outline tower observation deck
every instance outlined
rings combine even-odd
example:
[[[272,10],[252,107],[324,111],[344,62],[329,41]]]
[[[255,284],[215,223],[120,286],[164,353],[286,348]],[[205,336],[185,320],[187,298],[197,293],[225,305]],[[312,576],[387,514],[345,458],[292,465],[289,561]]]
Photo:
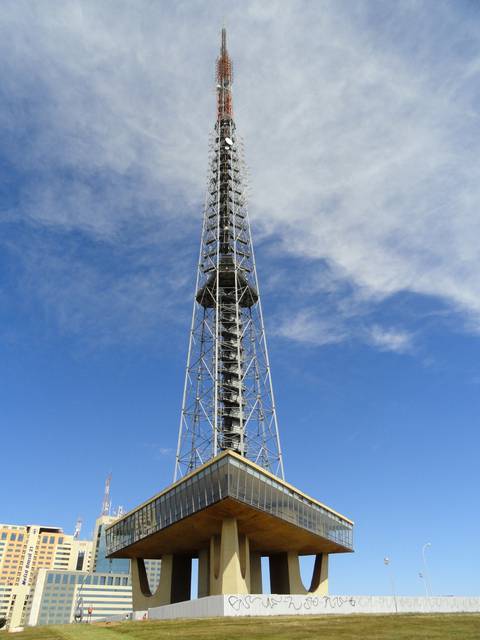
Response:
[[[226,32],[223,28],[220,53],[216,63],[217,117],[211,142],[209,171],[187,365],[174,480],[191,471],[222,451],[231,450],[247,458],[283,478],[284,474],[265,332],[247,206],[242,147],[233,116],[232,84],[233,80],[232,63],[227,50]]]
[[[198,558],[198,597],[262,593],[262,558],[269,558],[271,594],[326,594],[328,590],[328,555],[353,551],[353,522],[285,481],[263,318],[246,199],[242,145],[233,117],[232,85],[233,72],[223,28],[220,53],[216,63],[217,114],[210,147],[209,173],[194,297],[193,310],[173,484],[122,517],[106,530],[109,557],[131,559],[133,607],[139,610],[190,600],[192,558]],[[155,593],[150,593],[144,559],[162,558],[161,580]],[[303,585],[298,560],[300,555],[316,555],[310,588]]]

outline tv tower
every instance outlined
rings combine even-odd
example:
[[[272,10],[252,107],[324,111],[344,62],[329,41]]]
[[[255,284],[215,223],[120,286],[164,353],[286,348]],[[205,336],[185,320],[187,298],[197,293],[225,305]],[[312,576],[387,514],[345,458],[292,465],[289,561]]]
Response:
[[[322,596],[328,593],[329,555],[353,551],[353,521],[285,482],[263,319],[245,194],[243,156],[233,117],[232,88],[232,64],[227,51],[226,32],[223,28],[220,54],[216,63],[217,87],[217,116],[212,137],[209,176],[203,222],[174,479],[173,483],[111,524],[106,530],[108,558],[130,558],[133,610],[140,611],[191,600],[192,560],[197,559],[197,598],[263,593],[262,558],[269,558],[270,593]],[[145,559],[162,558],[159,586],[154,593],[149,587]],[[304,586],[300,571],[300,556],[315,555],[311,582]],[[187,607],[178,610],[180,617],[193,615]],[[222,612],[226,612],[228,600],[223,600]],[[259,606],[266,609],[270,596]]]
[[[284,477],[282,458],[262,311],[246,199],[242,147],[233,117],[232,85],[233,81],[232,63],[227,51],[226,30],[222,29],[220,54],[216,62],[217,117],[211,142],[209,170],[194,301],[174,478],[178,479],[223,451],[232,450],[258,464],[278,476]]]

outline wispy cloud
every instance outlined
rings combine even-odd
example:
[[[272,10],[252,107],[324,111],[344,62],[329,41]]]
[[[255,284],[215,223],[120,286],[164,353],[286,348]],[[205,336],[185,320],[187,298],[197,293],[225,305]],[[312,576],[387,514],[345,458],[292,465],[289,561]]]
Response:
[[[320,296],[334,295],[339,317],[364,317],[369,307],[404,291],[439,298],[463,314],[470,332],[480,327],[480,273],[478,269],[480,221],[477,210],[480,201],[478,111],[480,60],[474,26],[459,3],[440,3],[433,14],[428,3],[403,3],[383,11],[374,3],[274,1],[233,4],[228,9],[230,45],[236,68],[235,107],[240,132],[244,133],[252,178],[251,216],[263,241],[274,241],[292,261],[292,269],[301,275],[304,263],[329,263],[336,282],[322,269],[310,269],[310,289]],[[92,315],[111,317],[109,336],[115,340],[116,327],[135,326],[138,337],[160,319],[160,304],[150,304],[150,298],[174,301],[174,275],[182,283],[185,258],[179,239],[198,235],[206,164],[207,135],[214,116],[212,68],[218,45],[218,26],[210,16],[223,13],[223,3],[194,1],[172,4],[79,1],[45,2],[33,9],[29,1],[2,2],[0,52],[4,63],[0,72],[2,148],[5,179],[10,186],[2,208],[9,222],[21,220],[34,230],[38,241],[24,261],[23,280],[64,327],[82,332]],[[406,350],[409,331],[387,324],[361,331],[318,312],[316,303],[306,299],[293,318],[279,327],[280,335],[318,345],[341,341],[353,334],[379,348]],[[146,247],[141,267],[136,257],[130,273],[106,269],[104,263],[68,257],[46,237],[51,231],[69,234],[82,233],[103,247],[109,259],[125,248],[125,267],[133,257],[129,249]]]
[[[145,442],[141,444],[143,449],[147,449],[154,459],[159,460],[163,458],[173,457],[175,454],[174,448],[158,446],[160,444],[152,442]]]
[[[335,326],[332,322],[325,318],[319,318],[316,314],[314,310],[302,309],[301,310],[282,320],[272,334],[299,342],[320,346],[341,342],[348,334],[340,328]]]
[[[334,306],[329,306],[328,309],[304,308],[283,317],[273,325],[273,335],[307,345],[322,346],[347,341],[361,342],[383,351],[388,351],[400,354],[414,353],[415,349],[414,333],[398,327],[382,326],[371,321],[371,314],[367,314],[368,307],[364,307],[363,313],[359,309],[356,314]]]
[[[369,341],[375,346],[384,351],[391,351],[397,353],[407,353],[412,351],[413,347],[413,334],[406,331],[392,328],[383,328],[378,325],[375,325],[367,330],[367,341]]]
[[[161,456],[168,456],[174,453],[173,449],[169,448],[164,448],[160,447],[158,450],[158,454]]]

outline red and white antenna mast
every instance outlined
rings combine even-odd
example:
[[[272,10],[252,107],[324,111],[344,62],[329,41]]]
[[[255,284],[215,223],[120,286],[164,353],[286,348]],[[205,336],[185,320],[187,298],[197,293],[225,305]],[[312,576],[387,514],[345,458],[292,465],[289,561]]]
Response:
[[[103,500],[102,507],[101,515],[107,516],[110,515],[111,504],[110,491],[110,487],[112,475],[111,473],[106,477],[104,496]]]
[[[221,45],[220,54],[217,60],[216,67],[217,93],[217,117],[218,121],[233,118],[232,83],[233,85],[233,68],[231,60],[228,54],[226,40],[226,29],[223,28],[221,34]]]

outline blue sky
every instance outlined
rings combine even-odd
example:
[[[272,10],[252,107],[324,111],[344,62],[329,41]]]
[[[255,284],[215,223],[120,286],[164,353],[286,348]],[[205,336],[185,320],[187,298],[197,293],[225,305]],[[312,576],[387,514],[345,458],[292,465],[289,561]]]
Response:
[[[78,514],[84,517],[84,535],[89,534],[100,507],[105,476],[112,471],[112,502],[130,508],[167,485],[172,478],[207,165],[208,139],[215,113],[213,71],[222,20],[226,21],[235,69],[234,104],[250,170],[250,208],[288,481],[356,520],[356,554],[332,559],[331,588],[336,593],[387,593],[390,587],[383,559],[388,554],[399,594],[421,594],[421,546],[427,542],[432,588],[436,594],[478,594],[480,354],[479,169],[480,6],[474,2],[295,2],[95,2],[33,3],[5,0],[0,21],[0,207],[0,424],[2,431],[1,521],[51,523],[72,531]]]

